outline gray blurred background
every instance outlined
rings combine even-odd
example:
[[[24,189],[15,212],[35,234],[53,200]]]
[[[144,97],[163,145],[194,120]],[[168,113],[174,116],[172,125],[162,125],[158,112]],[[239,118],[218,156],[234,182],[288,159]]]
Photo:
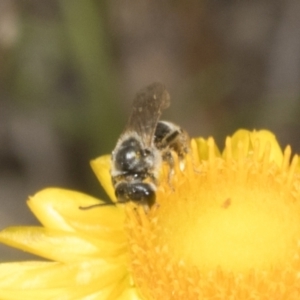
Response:
[[[79,190],[100,197],[106,197],[89,167],[89,160],[111,151],[129,116],[133,97],[138,90],[156,80],[165,83],[172,97],[172,107],[165,112],[163,117],[181,125],[193,136],[214,136],[222,149],[225,136],[231,134],[238,128],[257,129],[264,128],[272,130],[277,136],[282,146],[291,144],[295,152],[300,152],[300,90],[300,0],[235,0],[159,0],[145,1],[133,0],[0,0],[0,223],[0,227],[19,224],[37,224],[25,203],[28,196],[45,187],[56,186]],[[1,245],[0,250],[0,260],[9,259],[18,254]]]

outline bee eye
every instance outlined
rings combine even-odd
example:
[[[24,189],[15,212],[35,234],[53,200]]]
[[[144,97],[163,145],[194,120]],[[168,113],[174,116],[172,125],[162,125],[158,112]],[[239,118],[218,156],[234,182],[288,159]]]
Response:
[[[152,154],[150,150],[149,149],[145,149],[143,152],[143,156],[145,157],[151,155]]]

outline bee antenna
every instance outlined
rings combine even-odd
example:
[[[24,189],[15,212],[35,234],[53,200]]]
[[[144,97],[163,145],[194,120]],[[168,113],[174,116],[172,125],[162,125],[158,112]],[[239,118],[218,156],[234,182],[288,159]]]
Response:
[[[105,206],[109,206],[114,205],[116,204],[108,202],[106,203],[99,203],[87,206],[79,206],[79,209],[82,210],[87,210],[92,209],[96,207]]]

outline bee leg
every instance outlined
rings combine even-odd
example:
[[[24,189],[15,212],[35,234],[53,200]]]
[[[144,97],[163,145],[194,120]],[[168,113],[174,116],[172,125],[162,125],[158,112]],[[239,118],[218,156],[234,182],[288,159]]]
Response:
[[[183,171],[185,168],[186,163],[185,159],[187,154],[189,154],[191,156],[191,160],[193,171],[196,173],[201,173],[201,172],[197,167],[195,161],[195,159],[192,152],[189,147],[185,147],[183,150],[185,151],[179,154],[179,166],[181,171]]]
[[[160,207],[160,204],[159,203],[156,203],[153,205],[153,209],[156,210]]]
[[[149,213],[150,209],[149,205],[147,204],[149,203],[141,203],[140,205],[142,206],[144,211],[146,215]]]
[[[174,174],[174,168],[175,164],[174,159],[172,155],[171,151],[165,151],[162,156],[163,160],[163,161],[167,163],[169,167],[168,178],[168,183],[169,185],[172,189],[174,192],[174,188],[171,183],[172,178]]]

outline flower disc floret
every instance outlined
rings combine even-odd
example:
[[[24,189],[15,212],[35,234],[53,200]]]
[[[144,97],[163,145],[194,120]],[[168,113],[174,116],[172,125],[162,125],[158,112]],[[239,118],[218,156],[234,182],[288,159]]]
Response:
[[[158,191],[158,204],[147,214],[141,209],[128,209],[128,233],[130,237],[131,265],[135,282],[147,299],[283,299],[297,299],[300,295],[299,265],[300,215],[300,181],[297,155],[289,164],[291,153],[289,146],[283,154],[272,134],[267,131],[253,132],[239,131],[232,137],[227,139],[225,148],[222,154],[217,150],[213,139],[192,141],[192,154],[186,159],[184,171],[177,167],[171,182],[164,180]],[[166,166],[165,176],[169,173]]]

